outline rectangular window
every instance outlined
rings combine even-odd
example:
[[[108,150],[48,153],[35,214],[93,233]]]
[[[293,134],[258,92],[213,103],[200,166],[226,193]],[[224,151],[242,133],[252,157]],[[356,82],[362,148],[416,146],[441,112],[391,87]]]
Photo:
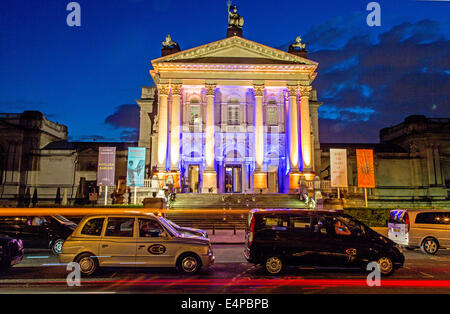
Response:
[[[434,213],[419,213],[416,218],[415,223],[428,224],[450,224],[450,217],[449,213],[436,212]]]
[[[102,231],[104,220],[104,218],[93,218],[89,220],[88,220],[83,227],[81,234],[85,235],[96,236],[100,236]]]
[[[152,219],[139,219],[139,236],[147,238],[148,237],[160,237],[164,230],[160,224],[156,221]]]
[[[133,237],[134,218],[109,218],[108,220],[108,224],[105,232],[105,236],[118,237]]]
[[[266,121],[267,125],[278,125],[278,118],[277,107],[272,107],[266,107]]]
[[[282,231],[286,231],[288,226],[288,217],[283,215],[282,216],[278,215],[274,215],[272,216],[267,216],[263,217],[262,222],[262,226],[259,227],[262,229],[268,229]]]
[[[307,216],[295,216],[291,217],[291,225],[292,227],[295,232],[302,231],[310,231],[311,227],[311,218]]]
[[[238,105],[229,105],[228,108],[227,124],[230,125],[239,125],[240,123],[240,106]]]

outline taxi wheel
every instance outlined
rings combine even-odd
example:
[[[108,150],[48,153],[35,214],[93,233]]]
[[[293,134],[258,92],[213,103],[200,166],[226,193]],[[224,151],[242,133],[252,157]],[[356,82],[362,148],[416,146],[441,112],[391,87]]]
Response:
[[[280,274],[283,270],[283,262],[281,258],[277,256],[271,256],[265,259],[264,267],[266,272],[267,273],[271,275],[275,275]]]
[[[81,274],[85,276],[89,276],[95,273],[98,269],[98,261],[95,257],[91,256],[94,254],[88,253],[83,253],[77,257],[76,261],[79,265]]]
[[[393,273],[394,271],[394,264],[391,258],[386,256],[379,258],[377,262],[380,270],[381,275],[387,276]]]
[[[192,275],[198,273],[201,268],[201,262],[198,256],[194,254],[188,253],[189,254],[184,254],[178,259],[177,266],[177,270],[184,274],[187,274]]]
[[[59,255],[61,253],[64,242],[64,239],[58,239],[56,240],[55,240],[51,247],[52,251],[55,255]]]
[[[439,248],[439,244],[436,239],[432,238],[427,238],[422,242],[421,249],[424,253],[432,255],[436,254]]]

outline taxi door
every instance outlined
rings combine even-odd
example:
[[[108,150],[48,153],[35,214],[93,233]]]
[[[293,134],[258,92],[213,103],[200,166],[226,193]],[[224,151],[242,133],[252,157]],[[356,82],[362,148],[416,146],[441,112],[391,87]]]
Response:
[[[136,263],[138,267],[174,267],[176,262],[175,260],[176,254],[180,246],[176,239],[168,236],[167,232],[163,227],[156,219],[148,218],[138,218],[138,230],[136,248]]]
[[[100,242],[98,259],[101,266],[129,266],[127,267],[134,266],[136,261],[135,255],[136,251],[136,238],[134,234],[135,217],[109,217],[107,220],[107,224],[105,232]]]

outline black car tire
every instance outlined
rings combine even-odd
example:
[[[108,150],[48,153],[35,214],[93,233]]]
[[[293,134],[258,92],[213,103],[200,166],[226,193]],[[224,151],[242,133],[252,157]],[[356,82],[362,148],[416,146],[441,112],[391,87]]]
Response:
[[[53,253],[53,254],[58,255],[61,253],[63,244],[65,239],[59,238],[52,243],[51,249]]]
[[[82,276],[90,276],[94,274],[98,269],[99,268],[99,264],[97,258],[90,253],[83,253],[79,255],[78,255],[74,262],[78,263],[80,266],[80,271]]]
[[[421,245],[421,248],[422,252],[427,253],[425,254],[433,255],[437,253],[439,249],[439,244],[437,240],[434,238],[430,237],[425,239],[424,239]]]
[[[179,272],[183,274],[189,275],[193,275],[198,273],[200,270],[202,266],[200,258],[195,254],[193,253],[185,253],[180,256],[177,261],[176,267]]]
[[[266,257],[264,261],[263,266],[267,274],[272,275],[277,275],[283,272],[284,268],[284,264],[283,261],[280,256],[270,256]]]

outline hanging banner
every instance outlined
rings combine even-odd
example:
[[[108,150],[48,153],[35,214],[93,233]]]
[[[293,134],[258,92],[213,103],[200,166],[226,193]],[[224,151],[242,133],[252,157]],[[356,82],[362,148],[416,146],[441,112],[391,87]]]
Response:
[[[348,187],[347,170],[347,149],[330,149],[330,163],[331,185],[333,187]]]
[[[97,186],[115,186],[115,167],[116,147],[99,147],[98,161],[97,180]]]
[[[358,187],[363,188],[375,188],[375,179],[374,166],[373,149],[356,149],[357,164],[358,182]]]
[[[127,174],[127,186],[144,187],[145,167],[145,147],[128,147]]]

